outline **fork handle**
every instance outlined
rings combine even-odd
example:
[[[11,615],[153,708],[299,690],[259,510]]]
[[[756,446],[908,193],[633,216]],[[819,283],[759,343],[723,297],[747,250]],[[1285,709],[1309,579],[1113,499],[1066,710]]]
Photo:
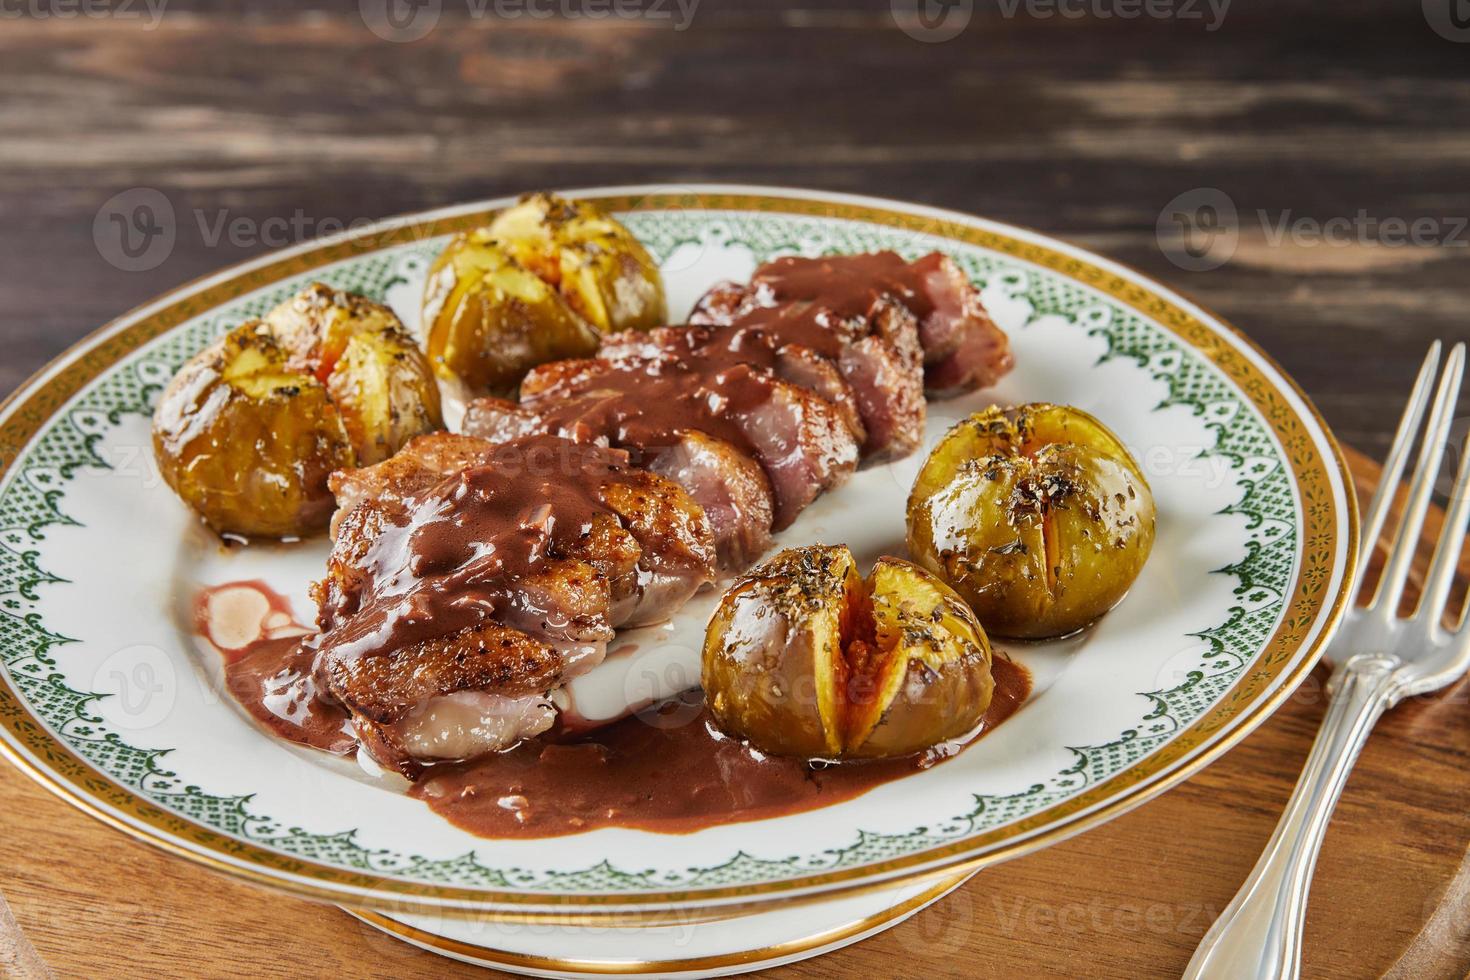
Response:
[[[1224,978],[1232,980],[1294,980],[1299,976],[1302,931],[1311,877],[1327,825],[1353,765],[1377,719],[1398,700],[1401,692],[1395,671],[1400,662],[1389,656],[1371,654],[1354,656],[1335,671],[1327,687],[1329,707],[1300,778],[1267,847],[1245,883],[1203,939],[1185,971],[1186,980]]]

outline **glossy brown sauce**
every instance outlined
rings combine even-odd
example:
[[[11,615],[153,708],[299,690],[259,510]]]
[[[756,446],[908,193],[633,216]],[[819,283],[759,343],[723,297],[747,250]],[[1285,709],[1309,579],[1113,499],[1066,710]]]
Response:
[[[254,718],[282,738],[343,755],[356,751],[346,712],[316,689],[314,674],[321,657],[374,657],[493,620],[512,625],[538,620],[544,634],[548,612],[518,582],[589,534],[599,516],[616,517],[599,499],[598,488],[629,465],[625,453],[547,436],[534,436],[498,447],[493,457],[414,497],[366,538],[363,560],[351,562],[351,582],[322,594],[321,634],[311,634],[291,619],[289,604],[258,581],[206,589],[196,604],[196,625],[226,659],[226,687]],[[885,782],[937,764],[964,747],[952,743],[906,759],[821,766],[762,755],[718,733],[701,704],[672,702],[583,735],[530,741],[473,762],[432,766],[411,791],[454,824],[486,837],[548,837],[614,825],[681,834],[714,825],[804,811],[853,798]],[[691,327],[654,356],[635,355],[537,411],[555,431],[610,436],[616,444],[648,448],[675,444],[686,429],[702,430],[761,460],[759,412],[772,400],[781,349],[795,345],[836,360],[848,343],[872,329],[866,320],[882,296],[893,296],[922,321],[934,309],[923,283],[933,256],[911,265],[892,252],[814,260],[779,260],[761,267],[729,321]],[[1021,666],[997,659],[995,696],[979,731],[986,732],[1014,712],[1029,692],[1029,677]],[[611,630],[604,623],[571,624],[577,629]],[[778,513],[778,528],[796,515]]]
[[[315,653],[304,641],[311,635],[308,628],[294,620],[289,601],[258,579],[226,583],[201,590],[194,600],[195,629],[224,657],[226,689],[249,714],[272,733],[287,740],[342,755],[353,754],[357,742],[347,727],[347,712],[319,696],[311,674]]]
[[[541,838],[615,826],[669,833],[688,833],[712,826],[803,812],[852,799],[878,786],[942,763],[1011,716],[1029,696],[1032,680],[1024,667],[999,654],[991,666],[996,688],[976,734],[902,759],[820,765],[762,754],[718,732],[696,690],[595,730],[527,741],[506,751],[468,762],[430,766],[409,791],[454,825],[486,838]],[[313,651],[302,626],[290,617],[290,602],[259,581],[243,581],[202,589],[195,601],[195,627],[225,658],[226,688],[251,716],[277,737],[340,755],[352,755],[356,748],[345,711],[320,695],[312,680]]]
[[[801,760],[765,756],[724,735],[713,725],[697,691],[584,735],[562,742],[534,741],[471,762],[433,767],[410,790],[449,822],[479,836],[491,838],[544,838],[608,827],[625,827],[665,833],[687,833],[718,825],[798,813],[849,800],[883,784],[944,762],[1010,716],[1026,699],[1032,682],[1024,667],[998,656],[993,665],[995,692],[978,734],[962,745],[950,743],[907,758],[816,766]]]
[[[613,369],[599,371],[589,378],[551,389],[550,397],[530,402],[549,431],[561,432],[579,440],[606,438],[614,444],[649,452],[677,444],[685,430],[698,430],[729,443],[751,458],[759,460],[764,456],[750,437],[752,415],[770,402],[777,382],[759,365],[703,355],[699,351],[668,351],[666,356],[629,362],[615,360]]]
[[[260,640],[226,663],[226,685],[232,696],[259,722],[278,737],[338,755],[355,754],[357,742],[348,725],[348,715],[342,708],[320,697],[311,673],[315,655],[299,636]]]
[[[783,349],[792,346],[808,349],[835,363],[846,346],[871,331],[867,317],[882,296],[893,296],[921,318],[932,309],[922,286],[924,272],[890,252],[815,260],[779,261],[763,266],[752,282],[755,289],[725,323],[708,322],[670,332],[657,350],[635,346],[630,352],[605,359],[613,368],[565,380],[529,400],[548,429],[580,439],[607,437],[613,444],[648,451],[677,444],[682,432],[692,428],[722,439],[758,461],[770,454],[753,444],[751,417],[771,401]],[[784,509],[778,498],[775,528],[787,527],[797,514]]]
[[[911,264],[892,251],[816,258],[781,257],[759,268],[751,281],[754,303],[747,303],[728,328],[743,332],[742,349],[751,350],[757,341],[772,345],[799,344],[830,358],[836,356],[852,335],[853,324],[868,316],[884,295],[894,298],[922,322],[934,309],[923,282],[935,264],[943,258],[936,253]]]
[[[491,619],[510,625],[533,624],[546,634],[550,612],[536,606],[536,596],[519,582],[588,536],[599,516],[617,522],[617,514],[599,498],[603,486],[629,470],[626,454],[589,444],[579,444],[551,436],[533,436],[496,446],[483,463],[473,465],[426,492],[406,500],[402,515],[392,515],[371,539],[361,560],[351,563],[351,589],[329,588],[325,593],[321,620],[324,630],[316,644],[322,655],[343,658],[377,655],[457,633]],[[568,625],[569,637],[585,627],[612,635],[607,622]]]

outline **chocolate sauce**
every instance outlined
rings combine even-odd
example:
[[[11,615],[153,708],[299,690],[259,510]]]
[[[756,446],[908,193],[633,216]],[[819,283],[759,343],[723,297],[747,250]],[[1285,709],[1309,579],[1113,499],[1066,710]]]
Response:
[[[847,345],[871,332],[869,319],[885,297],[892,297],[922,321],[934,308],[923,286],[929,259],[910,264],[892,251],[815,259],[781,258],[761,267],[751,281],[751,290],[741,290],[735,304],[723,309],[719,289],[712,294],[714,302],[695,309],[696,328],[677,332],[667,352],[676,356],[680,368],[709,378],[743,364],[773,369],[778,363],[780,349],[791,346],[803,347],[835,362]]]
[[[699,325],[667,331],[650,344],[614,344],[607,369],[569,375],[528,400],[548,430],[583,440],[606,438],[616,445],[635,447],[646,453],[676,444],[685,430],[696,429],[729,443],[747,455],[767,464],[782,448],[755,442],[775,435],[755,417],[779,395],[783,350],[801,347],[836,364],[848,346],[873,331],[872,315],[883,296],[892,296],[913,310],[926,311],[919,272],[892,252],[818,260],[778,261],[763,267],[735,307],[710,316]],[[805,500],[794,506],[777,492],[775,528],[788,526]]]
[[[779,260],[761,268],[732,310],[730,321],[690,328],[659,351],[629,355],[536,409],[549,428],[585,441],[535,435],[497,447],[491,457],[386,510],[376,526],[343,532],[351,553],[337,555],[320,596],[322,634],[307,639],[263,634],[257,641],[217,644],[227,659],[228,687],[252,715],[280,736],[338,753],[353,750],[345,712],[316,691],[316,677],[329,677],[333,691],[375,722],[323,666],[401,651],[492,621],[549,638],[562,652],[612,636],[606,603],[586,602],[570,611],[525,583],[591,535],[599,517],[618,518],[598,496],[605,482],[628,469],[627,454],[590,444],[598,436],[642,449],[675,445],[685,430],[697,429],[731,444],[773,470],[799,437],[765,415],[777,399],[782,349],[794,346],[837,360],[849,343],[871,331],[874,306],[888,295],[922,320],[935,308],[925,289],[926,259],[910,265],[891,252],[824,260]],[[533,741],[471,763],[431,767],[413,791],[450,820],[486,836],[554,836],[599,826],[634,826],[671,832],[807,809],[846,799],[936,761],[936,756],[814,769],[801,762],[766,758],[722,736],[704,719],[675,729],[630,720],[568,742]],[[996,663],[997,691],[985,727],[998,723],[1020,703],[1029,684],[1022,669]],[[810,498],[777,492],[775,527],[785,527]],[[382,684],[408,710],[422,699],[424,684],[397,684]],[[557,680],[550,672],[512,679],[539,691]],[[851,467],[856,451],[850,442],[831,450]],[[599,584],[573,581],[568,592],[588,595]],[[1007,670],[1022,680],[1006,687]]]
[[[994,693],[979,732],[964,744],[948,743],[918,755],[899,759],[816,766],[797,760],[764,755],[718,732],[697,690],[593,731],[524,742],[509,750],[467,762],[429,767],[409,792],[452,823],[477,835],[494,838],[549,838],[613,825],[669,833],[688,833],[712,826],[801,812],[851,799],[877,786],[944,762],[1013,714],[1029,695],[1031,680],[1025,668],[1000,655],[993,661]],[[290,619],[290,603],[261,582],[232,582],[202,590],[195,602],[198,630],[226,659],[226,687],[248,713],[279,738],[348,756],[357,748],[344,710],[319,694],[312,678],[313,649],[303,642],[305,629]],[[241,636],[241,624],[208,615],[211,608],[224,609],[219,597],[252,589],[269,612],[253,639],[221,647],[215,637]],[[234,601],[229,608],[249,611],[250,601]]]
[[[353,755],[358,743],[348,727],[348,714],[338,706],[320,697],[312,676],[314,652],[297,636],[259,640],[226,663],[226,685],[232,696],[258,721],[276,735],[287,740],[340,755]]]
[[[748,325],[764,314],[750,307],[800,308],[803,302],[813,310],[810,319],[826,321],[807,325],[807,343],[820,344],[821,336],[810,328],[859,317],[872,309],[880,296],[890,297],[906,307],[916,320],[924,365],[925,388],[930,397],[947,397],[994,384],[1014,364],[1007,339],[986,312],[978,296],[953,261],[936,251],[909,263],[891,251],[870,254],[809,259],[789,257],[775,260],[756,270],[749,290],[732,310],[728,301],[740,294],[716,289],[701,304],[694,318]]]
[[[305,643],[310,630],[294,620],[289,600],[258,580],[231,582],[201,590],[194,600],[195,630],[220,652],[225,661],[225,686],[240,705],[263,726],[281,738],[337,754],[348,755],[355,751],[357,742],[347,728],[347,713],[319,696],[312,675],[313,652]]]
[[[493,619],[510,626],[534,625],[539,636],[562,630],[570,640],[588,634],[612,635],[604,615],[588,613],[589,622],[555,622],[562,611],[540,608],[538,597],[521,582],[590,536],[597,517],[618,518],[599,498],[604,485],[629,469],[625,453],[548,436],[534,436],[497,446],[480,464],[472,465],[428,491],[407,499],[401,515],[391,515],[368,541],[362,559],[350,562],[346,589],[330,575],[321,614],[324,631],[316,645],[324,657],[349,658],[381,654],[453,634]]]
[[[696,692],[566,742],[529,741],[501,753],[465,763],[435,766],[410,791],[455,826],[487,838],[544,838],[608,827],[626,827],[666,833],[688,833],[714,826],[802,812],[852,799],[882,784],[943,762],[964,746],[938,746],[926,753],[899,759],[814,766],[802,760],[766,756],[718,732]],[[1014,713],[1030,691],[1030,675],[1018,664],[998,656],[993,666],[995,692],[980,729],[983,734]]]
[[[934,309],[923,282],[932,265],[943,258],[936,253],[911,264],[892,251],[827,257],[811,259],[791,257],[777,259],[760,267],[751,280],[753,303],[748,302],[730,325],[750,332],[753,327],[779,338],[779,342],[800,344],[833,358],[852,336],[853,326],[868,317],[884,296],[895,298],[922,322]]]
[[[554,391],[558,396],[530,403],[549,431],[564,433],[579,441],[606,438],[614,445],[636,447],[641,453],[651,455],[659,449],[676,445],[686,430],[697,430],[729,443],[748,456],[764,463],[769,455],[751,436],[761,427],[752,417],[772,401],[778,382],[758,364],[742,363],[738,359],[703,356],[703,351],[669,351],[660,357],[612,362],[613,367]],[[795,513],[784,515],[784,527]]]

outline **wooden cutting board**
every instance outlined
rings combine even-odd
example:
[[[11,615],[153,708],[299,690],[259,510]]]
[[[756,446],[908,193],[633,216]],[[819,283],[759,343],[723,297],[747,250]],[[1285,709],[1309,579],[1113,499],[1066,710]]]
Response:
[[[1226,905],[1266,843],[1303,762],[1324,709],[1321,667],[1271,720],[1214,765],[1154,802],[1078,838],[984,872],[940,903],[887,933],[828,956],[770,972],[780,977],[1177,977],[1212,919]],[[229,880],[141,845],[66,806],[10,766],[0,764],[0,894],[0,975],[121,976],[488,976],[487,972],[434,957],[374,931],[336,909],[280,896]],[[1447,692],[1401,705],[1378,726],[1345,791],[1317,868],[1307,923],[1305,977],[1465,977],[1470,967],[1470,686],[1463,682]],[[1376,465],[1350,453],[1362,496],[1376,479]]]

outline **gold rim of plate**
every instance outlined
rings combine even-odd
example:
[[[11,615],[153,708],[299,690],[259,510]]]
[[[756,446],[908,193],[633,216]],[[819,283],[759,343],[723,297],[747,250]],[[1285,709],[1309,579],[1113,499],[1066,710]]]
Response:
[[[1347,557],[1357,553],[1358,512],[1347,462],[1325,421],[1296,383],[1239,329],[1208,313],[1271,369],[1267,372],[1141,273],[1127,275],[1026,237],[1031,234],[948,211],[910,212],[902,202],[753,187],[710,190],[617,188],[570,195],[592,199],[608,210],[722,210],[792,214],[878,224],[974,245],[1051,270],[1111,297],[1160,324],[1222,371],[1261,414],[1281,445],[1295,481],[1303,554],[1285,601],[1286,614],[1253,666],[1217,704],[1160,749],[1072,798],[982,834],[889,860],[770,882],[707,889],[566,896],[441,886],[331,867],[242,841],[164,809],[96,770],[44,727],[0,671],[0,727],[40,765],[0,738],[0,753],[66,802],[139,840],[241,879],[305,897],[349,906],[386,905],[400,911],[446,914],[494,911],[506,920],[576,923],[645,922],[705,903],[718,919],[781,905],[821,901],[976,870],[1047,846],[1131,809],[1197,772],[1243,739],[1277,707],[1314,666],[1352,596],[1353,562],[1348,562],[1338,590],[1328,595],[1334,556],[1345,538]],[[478,227],[511,198],[449,211],[390,219],[348,236],[300,247],[275,260],[252,260],[181,286],[102,327],[57,357],[0,404],[0,479],[29,442],[78,391],[136,348],[196,316],[257,289],[357,255]],[[1316,428],[1331,452],[1325,459],[1311,433]],[[1293,407],[1288,391],[1304,406],[1315,427]],[[1338,522],[1339,498],[1348,520]],[[1335,473],[1342,493],[1332,492]]]
[[[343,908],[344,912],[384,933],[441,954],[514,970],[552,970],[595,975],[619,975],[705,971],[740,965],[755,969],[765,969],[772,961],[809,952],[859,938],[914,914],[959,888],[972,876],[972,871],[946,877],[915,895],[873,914],[836,926],[828,927],[805,937],[765,947],[707,956],[643,961],[566,959],[512,952],[448,937],[407,924],[375,910]],[[493,917],[496,922],[505,921],[499,916]],[[682,921],[678,924],[700,924]]]

